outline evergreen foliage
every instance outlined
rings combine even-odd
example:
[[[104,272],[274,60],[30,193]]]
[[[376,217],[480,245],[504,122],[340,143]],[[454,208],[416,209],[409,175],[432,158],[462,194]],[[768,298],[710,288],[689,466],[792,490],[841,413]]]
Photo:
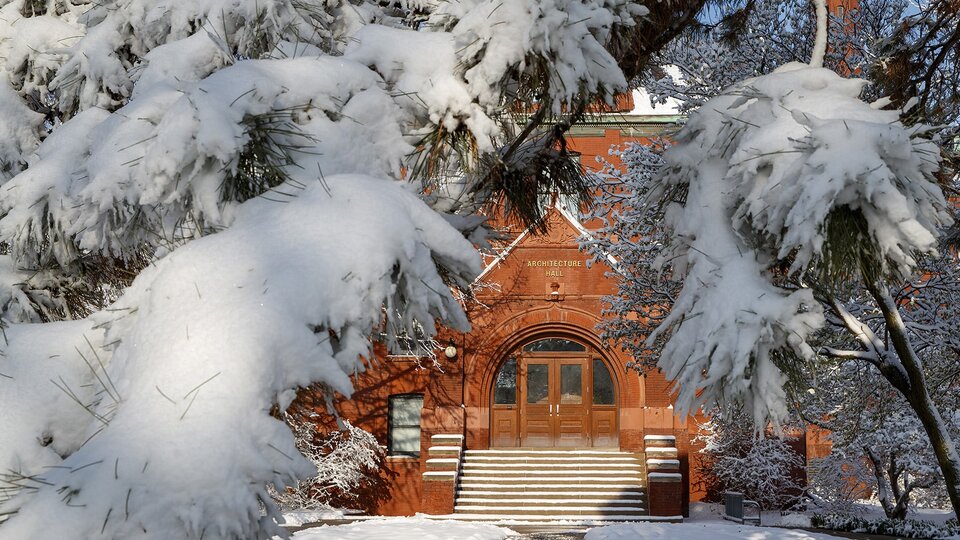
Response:
[[[279,491],[316,475],[316,466],[300,454],[289,428],[272,413],[286,409],[300,389],[319,382],[332,395],[352,393],[351,375],[366,368],[376,333],[390,346],[416,334],[430,340],[439,321],[462,331],[468,324],[453,289],[466,289],[479,271],[477,248],[490,205],[504,204],[525,226],[539,223],[538,194],[555,189],[586,195],[582,171],[563,146],[567,130],[591,103],[610,101],[683,26],[658,15],[697,12],[707,3],[616,0],[513,1],[215,0],[159,3],[147,0],[8,0],[0,3],[0,303],[5,330],[0,385],[0,537],[211,539],[283,537],[267,484]]]
[[[777,33],[752,35],[743,55],[684,63],[679,71],[707,74],[672,94],[700,105],[660,159],[639,146],[623,150],[628,176],[608,172],[601,202],[621,209],[607,221],[606,238],[593,246],[596,253],[618,255],[620,294],[611,300],[610,310],[622,316],[608,325],[606,334],[633,350],[642,369],[655,365],[677,382],[681,409],[744,404],[763,428],[768,418],[784,419],[827,357],[834,363],[861,362],[873,368],[910,411],[888,429],[905,429],[908,417],[916,420],[914,435],[921,428],[938,462],[954,507],[960,504],[960,464],[950,430],[956,404],[940,398],[927,376],[952,387],[956,349],[932,346],[934,340],[953,343],[958,325],[952,313],[955,303],[956,259],[938,255],[956,209],[943,195],[957,188],[945,156],[951,145],[951,133],[926,128],[904,110],[890,109],[887,98],[868,103],[861,100],[866,82],[843,78],[822,68],[786,63],[770,73],[725,87],[717,82],[734,68],[750,70],[759,63],[784,61],[756,42],[788,36],[796,29],[789,26]],[[893,462],[897,474],[877,476],[879,498],[889,501],[891,514],[903,517],[896,501],[912,490],[900,466],[922,459],[921,449],[902,447]],[[819,341],[825,323],[846,335],[827,345]],[[911,291],[921,297],[929,279],[931,299],[908,304]],[[911,480],[916,489],[935,485],[920,474]],[[711,36],[719,58],[727,44]],[[830,410],[825,418],[812,413],[807,420],[830,423]],[[643,167],[663,159],[658,173]],[[946,351],[946,365],[933,361]],[[888,469],[889,455],[879,460]]]

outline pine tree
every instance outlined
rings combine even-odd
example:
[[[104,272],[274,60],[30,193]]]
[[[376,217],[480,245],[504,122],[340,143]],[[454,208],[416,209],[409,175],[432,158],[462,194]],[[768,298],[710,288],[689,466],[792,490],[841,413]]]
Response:
[[[941,251],[956,208],[943,195],[956,189],[954,175],[940,165],[952,139],[923,124],[900,120],[904,110],[886,109],[887,98],[868,103],[860,99],[865,81],[844,78],[821,67],[816,59],[813,66],[789,62],[770,73],[734,84],[693,112],[664,155],[661,172],[625,188],[637,198],[622,203],[621,222],[642,223],[631,207],[660,216],[667,233],[612,229],[611,240],[639,253],[622,264],[621,299],[613,302],[615,312],[644,296],[661,301],[631,314],[638,322],[613,325],[616,332],[629,333],[631,323],[640,331],[631,339],[637,349],[657,347],[655,364],[678,384],[680,409],[690,412],[701,406],[721,406],[743,403],[763,427],[767,418],[786,418],[791,375],[802,373],[820,352],[833,358],[867,362],[903,397],[923,427],[941,469],[952,505],[960,510],[960,459],[943,415],[933,398],[924,370],[922,333],[905,323],[904,307],[891,292],[907,281],[917,288],[930,277],[920,263]],[[828,318],[838,321],[853,342],[851,348],[816,348],[816,337]],[[878,332],[844,306],[855,285],[872,304],[883,332]],[[643,254],[629,244],[643,245],[645,240],[664,244],[653,260],[639,261]],[[683,281],[680,289],[659,285],[657,274]],[[942,267],[948,277],[957,275],[955,262]],[[632,283],[634,270],[653,271]],[[822,59],[825,39],[812,49]],[[655,328],[644,332],[640,325],[655,322]],[[636,292],[652,282],[652,292]]]
[[[562,142],[566,132],[596,101],[610,101],[706,3],[611,0],[412,2],[348,0],[208,0],[160,3],[143,0],[12,0],[0,6],[0,177],[0,239],[5,250],[0,299],[6,331],[0,370],[0,538],[264,538],[283,533],[266,484],[282,489],[317,472],[298,451],[289,429],[270,413],[287,408],[299,389],[318,382],[333,394],[351,394],[350,375],[365,368],[374,333],[392,342],[406,335],[434,335],[437,321],[464,330],[467,320],[450,288],[466,288],[479,270],[484,211],[494,203],[527,225],[539,224],[538,193],[555,190],[587,196],[581,170]]]

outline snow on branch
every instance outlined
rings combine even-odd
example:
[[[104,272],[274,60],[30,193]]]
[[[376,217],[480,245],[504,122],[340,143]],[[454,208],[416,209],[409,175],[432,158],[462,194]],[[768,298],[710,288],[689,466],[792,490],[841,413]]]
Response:
[[[0,538],[30,538],[39,529],[52,538],[263,538],[282,533],[272,521],[278,517],[265,489],[269,482],[281,489],[313,474],[313,467],[298,451],[289,428],[269,414],[276,403],[282,411],[292,402],[295,388],[321,380],[344,396],[352,392],[349,374],[363,369],[362,358],[371,356],[370,335],[388,316],[387,327],[413,332],[415,323],[434,334],[433,318],[443,318],[454,328],[466,329],[468,322],[437,267],[465,283],[480,271],[479,257],[470,243],[418,198],[390,181],[357,175],[337,175],[313,181],[286,204],[259,198],[242,205],[232,228],[185,245],[143,272],[117,304],[86,322],[70,323],[75,333],[94,325],[107,331],[104,337],[74,351],[57,339],[35,340],[18,329],[0,366],[0,404],[4,419],[20,429],[0,429],[0,466],[31,478],[27,489],[0,507],[0,512],[13,514],[0,530]],[[62,388],[39,382],[51,373],[70,374]],[[42,459],[33,455],[45,436],[64,459],[45,450]],[[37,330],[55,333],[56,328],[42,325]],[[74,401],[67,389],[83,393]],[[270,515],[261,516],[262,503]],[[36,352],[22,354],[28,345]]]
[[[935,253],[939,229],[952,223],[944,196],[934,177],[939,165],[939,150],[926,126],[903,126],[896,111],[877,110],[858,98],[864,81],[844,79],[829,70],[791,63],[768,75],[747,80],[732,87],[694,112],[672,146],[666,153],[662,184],[648,200],[662,205],[673,240],[659,260],[685,282],[672,312],[648,341],[665,332],[671,333],[659,364],[680,387],[678,406],[688,412],[700,405],[745,401],[757,419],[784,415],[783,373],[775,362],[813,356],[808,340],[824,321],[824,314],[807,283],[862,271],[903,277],[916,266],[915,253]],[[868,345],[876,349],[876,337],[864,336]]]
[[[417,173],[418,155],[438,151],[436,177],[464,174],[472,161],[496,159],[511,140],[518,111],[536,104],[553,111],[584,106],[626,88],[626,79],[606,47],[647,11],[633,0],[411,2],[264,0],[202,0],[161,4],[147,0],[108,0],[99,3],[51,2],[4,2],[0,19],[0,80],[6,81],[0,93],[0,241],[10,249],[0,292],[4,323],[95,313],[74,324],[13,325],[0,364],[0,455],[0,539],[37,537],[189,539],[268,538],[280,533],[266,484],[281,490],[317,472],[299,453],[288,428],[269,412],[287,408],[298,389],[317,382],[345,396],[351,393],[350,375],[364,369],[373,333],[384,331],[388,345],[406,336],[435,336],[437,319],[458,330],[468,325],[450,286],[465,286],[480,272],[479,255],[464,233],[480,235],[480,206],[507,191],[469,180],[462,182],[465,205],[444,207],[447,217],[426,204],[438,198]],[[57,288],[89,292],[75,312],[44,304],[43,292],[60,302]],[[558,169],[542,166],[529,184],[514,186],[537,192]],[[17,286],[23,268],[31,271],[28,285]],[[541,139],[544,158],[554,141]]]
[[[376,75],[360,64],[329,58],[237,62],[198,82],[157,84],[113,115],[99,109],[86,110],[52,134],[31,158],[31,168],[7,183],[0,197],[0,234],[12,241],[15,253],[22,259],[34,254],[66,266],[85,251],[122,255],[130,246],[159,244],[169,250],[185,239],[231,225],[237,203],[277,188],[296,168],[310,171],[314,176],[347,172],[387,175],[399,170],[401,158],[413,149],[403,141],[398,123],[400,111],[379,84]],[[275,199],[287,199],[300,188],[297,184],[273,193]],[[324,76],[330,70],[338,70],[342,80]]]
[[[613,37],[615,30],[634,26],[637,19],[650,11],[640,3],[622,0],[555,0],[547,2],[524,0],[505,2],[498,0],[469,0],[440,3],[429,21],[437,27],[449,28],[465,68],[464,78],[482,106],[498,105],[509,88],[503,86],[508,74],[519,66],[525,79],[533,79],[535,86],[545,90],[538,98],[556,114],[560,113],[562,105],[596,97],[612,98],[614,91],[627,89],[627,82],[616,61],[605,47]]]

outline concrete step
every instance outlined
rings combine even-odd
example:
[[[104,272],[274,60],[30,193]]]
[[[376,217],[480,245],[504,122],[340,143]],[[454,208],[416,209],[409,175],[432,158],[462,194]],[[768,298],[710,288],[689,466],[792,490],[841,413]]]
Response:
[[[528,456],[472,456],[468,455],[464,458],[471,463],[479,465],[488,464],[520,465],[533,464],[552,464],[560,466],[569,465],[586,465],[613,466],[642,464],[645,459],[635,456],[601,457],[592,456],[574,457]]]
[[[473,501],[486,500],[493,502],[513,501],[534,499],[544,501],[567,500],[615,501],[624,500],[642,500],[647,498],[646,491],[641,489],[621,491],[583,491],[579,492],[561,491],[503,491],[476,489],[460,491],[459,497]]]
[[[533,498],[505,498],[493,499],[474,497],[460,497],[456,499],[456,505],[480,505],[492,507],[504,507],[508,508],[521,507],[587,506],[598,507],[644,506],[645,499],[639,497],[635,498],[608,499],[574,498],[537,499]]]
[[[617,469],[572,468],[549,468],[537,469],[533,468],[521,469],[489,469],[473,467],[469,465],[463,465],[463,476],[519,476],[526,480],[533,474],[538,478],[542,476],[588,476],[608,478],[630,478],[639,476],[643,469],[639,467],[632,469]]]
[[[648,458],[646,464],[647,470],[652,471],[668,472],[675,471],[679,471],[680,467],[680,463],[678,459]]]
[[[635,482],[631,484],[619,484],[615,485],[605,484],[573,484],[560,482],[553,484],[532,483],[526,484],[519,483],[509,484],[496,484],[492,482],[460,482],[459,488],[462,493],[485,491],[495,491],[501,493],[529,493],[538,492],[567,493],[611,493],[615,495],[622,493],[644,492],[647,488],[641,482]]]
[[[495,449],[493,450],[466,450],[464,454],[467,456],[508,458],[506,457],[537,457],[568,458],[572,459],[588,457],[597,458],[622,458],[637,457],[637,453],[627,452],[622,452],[618,450],[595,450],[591,449],[583,450],[532,449]]]
[[[644,437],[644,443],[645,447],[676,447],[676,440],[675,436],[669,435],[648,435]]]
[[[541,516],[548,515],[571,516],[601,516],[624,515],[642,515],[647,513],[647,508],[640,506],[626,506],[622,507],[602,506],[552,506],[548,507],[526,506],[516,506],[512,508],[503,508],[480,505],[456,505],[454,514],[474,514],[501,515],[508,513],[512,516]]]
[[[443,458],[430,458],[426,460],[426,464],[427,470],[455,470],[459,467],[460,459],[453,457],[445,457]]]
[[[661,459],[676,459],[678,456],[678,450],[674,447],[647,447],[645,450],[646,458]]]
[[[636,471],[644,469],[644,463],[638,460],[634,462],[624,463],[558,463],[554,461],[536,461],[504,463],[492,461],[485,463],[478,463],[472,459],[465,462],[464,467],[479,470],[526,470],[537,469],[558,470],[579,469],[631,471]]]
[[[455,507],[455,516],[496,516],[503,519],[538,520],[567,519],[611,521],[633,519],[646,515],[646,458],[644,454],[602,449],[525,449],[499,450],[468,450],[463,453]]]
[[[456,513],[443,516],[429,516],[430,519],[441,520],[457,520],[500,523],[518,531],[525,526],[535,526],[532,532],[540,532],[544,524],[554,525],[557,521],[570,523],[564,526],[564,531],[573,526],[581,526],[588,525],[592,527],[608,524],[627,522],[680,522],[675,518],[652,517],[645,512],[641,514],[611,515],[580,515],[576,516],[564,515],[494,514]],[[522,525],[515,522],[525,522]]]
[[[461,454],[461,447],[454,445],[436,445],[429,447],[428,452],[429,457],[433,458],[436,457],[459,457]]]
[[[594,475],[588,476],[538,476],[534,478],[526,477],[462,475],[460,479],[461,485],[469,485],[474,484],[481,485],[485,484],[538,486],[577,485],[602,485],[611,489],[626,486],[643,486],[643,480],[635,476],[631,477],[627,476],[623,477],[616,476],[612,477],[603,477]]]

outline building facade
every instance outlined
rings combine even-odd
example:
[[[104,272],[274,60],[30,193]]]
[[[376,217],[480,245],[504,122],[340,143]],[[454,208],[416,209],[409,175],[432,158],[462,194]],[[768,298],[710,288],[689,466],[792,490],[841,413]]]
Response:
[[[437,364],[413,355],[392,355],[380,349],[376,364],[356,378],[354,395],[335,404],[340,416],[375,435],[388,449],[387,467],[396,474],[390,479],[390,492],[375,510],[381,515],[442,514],[481,514],[517,516],[656,516],[675,519],[687,512],[688,503],[703,496],[691,459],[696,459],[696,448],[690,447],[698,424],[674,414],[669,381],[657,371],[643,376],[627,366],[631,356],[599,338],[603,296],[616,292],[610,264],[589,262],[591,257],[579,249],[579,238],[591,232],[572,210],[555,201],[546,214],[547,234],[514,230],[477,280],[476,299],[466,307],[473,328],[467,333],[440,333]],[[577,127],[570,140],[585,166],[594,168],[597,156],[606,157],[610,146],[658,135],[675,126],[679,117],[625,101],[620,111],[598,115],[593,123]]]
[[[439,366],[423,365],[420,358],[380,352],[377,365],[357,378],[353,398],[336,403],[339,414],[374,434],[390,450],[386,466],[396,474],[376,512],[383,515],[438,514],[571,517],[637,516],[674,519],[687,513],[689,502],[704,498],[708,481],[698,477],[696,437],[699,419],[683,419],[674,413],[670,383],[658,372],[641,375],[626,366],[632,359],[626,352],[601,340],[597,327],[602,319],[602,298],[615,292],[611,266],[601,261],[591,265],[587,254],[579,250],[579,237],[590,234],[590,226],[581,222],[576,211],[556,202],[546,215],[548,233],[540,235],[516,230],[477,281],[476,300],[466,307],[473,329],[467,334],[441,334]],[[672,105],[653,107],[645,94],[636,91],[569,132],[569,149],[580,153],[582,166],[596,170],[598,156],[620,166],[610,147],[669,134],[682,119]],[[830,453],[826,433],[812,428],[791,445],[809,460]],[[828,10],[844,22],[859,5],[855,0],[829,0]]]

